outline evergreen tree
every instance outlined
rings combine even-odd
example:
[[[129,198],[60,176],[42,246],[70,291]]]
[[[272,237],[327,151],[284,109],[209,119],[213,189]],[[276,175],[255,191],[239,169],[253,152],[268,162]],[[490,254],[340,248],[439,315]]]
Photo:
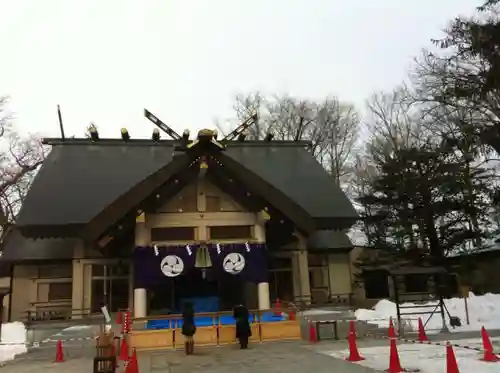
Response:
[[[489,231],[490,225],[488,205],[489,181],[489,171],[477,166],[471,170],[470,164],[457,156],[456,149],[444,143],[440,144],[427,143],[423,146],[398,149],[384,159],[380,158],[376,159],[380,172],[373,182],[370,190],[359,196],[359,201],[365,210],[364,222],[368,240],[371,246],[391,253],[401,260],[409,261],[415,264],[429,261],[434,264],[443,264],[446,256],[453,252],[480,248]],[[470,224],[472,215],[477,224]]]
[[[418,92],[419,100],[428,104],[432,108],[445,106],[449,111],[466,110],[470,115],[469,119],[460,123],[463,131],[467,132],[475,141],[488,145],[500,153],[500,100],[498,100],[498,91],[500,87],[500,19],[498,15],[498,0],[490,0],[477,10],[481,13],[469,18],[456,18],[447,30],[445,38],[433,41],[442,50],[438,52],[426,52],[420,61],[414,79]]]

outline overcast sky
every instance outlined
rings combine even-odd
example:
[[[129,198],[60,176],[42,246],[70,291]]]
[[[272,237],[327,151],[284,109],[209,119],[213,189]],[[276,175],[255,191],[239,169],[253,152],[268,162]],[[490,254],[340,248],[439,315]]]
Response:
[[[448,20],[459,14],[471,14],[481,1],[467,0],[252,0],[0,0],[0,94],[10,95],[17,125],[22,132],[40,133],[47,136],[59,136],[55,105],[61,104],[67,135],[82,136],[90,120],[96,123],[103,137],[117,137],[121,127],[127,127],[132,137],[149,137],[154,126],[143,117],[143,108],[147,108],[179,132],[185,129],[213,128],[214,119],[229,118],[234,95],[239,92],[260,91],[270,93],[283,93],[312,98],[334,95],[361,106],[373,91],[390,89],[404,79],[414,56],[434,38],[439,37]]]

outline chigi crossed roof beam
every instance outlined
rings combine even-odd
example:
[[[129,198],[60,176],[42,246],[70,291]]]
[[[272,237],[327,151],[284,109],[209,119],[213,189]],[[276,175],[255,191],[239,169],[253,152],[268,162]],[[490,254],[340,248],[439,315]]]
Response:
[[[258,123],[258,114],[253,114],[235,129],[227,135],[221,140],[222,143],[230,141],[234,141],[236,139],[244,140],[245,134],[249,127]],[[144,109],[144,116],[159,128],[173,139],[179,141],[185,137],[185,135],[182,137],[169,126],[162,121],[155,115],[146,109]],[[269,135],[267,139],[270,139]]]
[[[248,129],[250,126],[255,125],[258,123],[258,114],[254,114],[242,123],[234,130],[226,136],[221,140],[222,143],[235,140],[235,139],[239,138],[242,140],[244,140],[245,133]]]
[[[162,121],[156,116],[146,109],[144,109],[144,116],[154,124],[160,129],[174,140],[180,141],[182,138],[180,135],[169,126]]]

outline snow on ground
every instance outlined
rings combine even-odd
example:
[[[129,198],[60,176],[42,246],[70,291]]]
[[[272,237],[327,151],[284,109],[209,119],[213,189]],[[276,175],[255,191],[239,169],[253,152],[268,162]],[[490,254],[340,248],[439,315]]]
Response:
[[[27,352],[26,341],[26,328],[24,324],[20,322],[15,322],[11,323],[2,324],[1,329],[0,359],[0,362],[11,360],[17,355]]]
[[[487,330],[500,329],[500,294],[493,294],[489,293],[479,296],[470,293],[467,301],[470,321],[470,325],[466,324],[465,304],[463,298],[453,298],[445,300],[445,304],[451,316],[457,316],[461,319],[462,327],[449,330],[454,331],[473,331],[480,330],[483,325]],[[380,327],[387,328],[389,324],[389,317],[395,319],[397,315],[396,304],[388,300],[381,300],[371,310],[365,309],[358,309],[355,314],[356,318],[371,323],[376,324]],[[418,326],[418,317],[421,317],[423,322],[427,323],[425,329],[429,331],[441,329],[442,323],[438,307],[437,313],[433,314],[428,322],[430,314],[423,314],[426,312],[431,312],[434,307],[423,307],[421,308],[402,309],[400,313],[406,313],[411,312],[416,314],[404,316],[401,316],[413,330],[417,330]],[[437,305],[437,301],[422,303],[422,306],[428,306]],[[409,303],[405,303],[401,306],[414,306],[420,304]],[[446,315],[446,320],[449,325],[449,319]]]
[[[90,329],[93,327],[90,325],[77,325],[73,326],[63,329],[63,331],[77,331]]]
[[[339,313],[338,311],[329,310],[325,309],[312,309],[308,310],[302,311],[301,315],[305,316],[322,315],[328,315],[332,314]]]
[[[446,352],[444,346],[411,344],[398,344],[398,350],[401,364],[403,368],[410,370],[419,369],[421,373],[446,373]],[[496,373],[500,372],[500,363],[490,363],[481,361],[482,354],[476,351],[455,347],[454,349],[460,372],[469,373],[469,372],[482,373]],[[386,370],[389,366],[389,345],[383,347],[359,348],[361,355],[367,359],[357,363],[355,363],[381,371]],[[481,340],[476,339],[474,340],[464,340],[450,341],[453,343],[475,347],[481,347]],[[340,359],[345,359],[348,355],[348,350],[336,351],[324,352],[328,355]],[[500,346],[500,339],[493,338],[494,348]]]
[[[63,332],[74,332],[91,329],[93,327],[90,325],[74,325],[76,326],[71,326],[64,329],[60,332],[53,335],[56,336],[62,336],[64,335]]]

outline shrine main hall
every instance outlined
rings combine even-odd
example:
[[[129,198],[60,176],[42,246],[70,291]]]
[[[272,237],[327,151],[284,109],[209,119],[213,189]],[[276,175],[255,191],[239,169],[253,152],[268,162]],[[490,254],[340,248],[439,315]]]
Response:
[[[134,139],[123,129],[119,139],[103,139],[93,127],[90,138],[50,138],[43,141],[51,150],[35,178],[14,226],[4,242],[2,261],[12,267],[8,320],[22,320],[28,314],[41,319],[47,314],[75,317],[99,312],[104,303],[113,311],[130,308],[135,318],[179,312],[184,301],[191,300],[197,312],[218,312],[242,303],[251,309],[270,309],[275,301],[297,305],[314,303],[347,302],[353,291],[349,255],[352,245],[346,233],[358,218],[352,204],[333,179],[313,156],[308,141],[277,141],[270,135],[259,141],[246,140],[244,133],[218,140],[217,131],[203,130],[191,138],[188,132],[167,140],[160,138],[158,130],[153,131],[152,139]]]

